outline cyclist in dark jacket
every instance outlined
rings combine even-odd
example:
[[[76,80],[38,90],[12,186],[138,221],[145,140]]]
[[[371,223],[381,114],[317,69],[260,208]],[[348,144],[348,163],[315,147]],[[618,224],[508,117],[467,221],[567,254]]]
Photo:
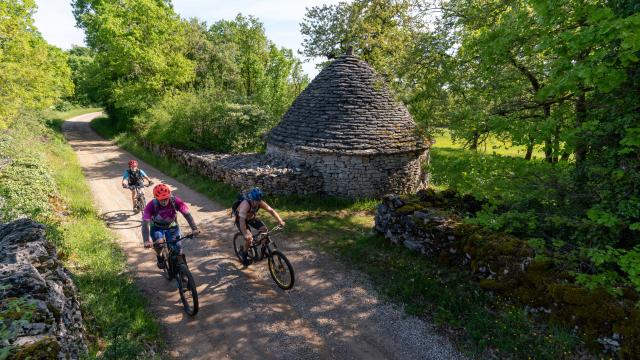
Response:
[[[128,163],[129,168],[124,172],[122,180],[122,184],[123,188],[140,186],[144,186],[144,180],[148,180],[148,185],[154,184],[153,183],[143,170],[138,168],[138,162],[135,160],[130,160]],[[134,211],[136,208],[136,192],[134,188],[131,188],[131,197]]]

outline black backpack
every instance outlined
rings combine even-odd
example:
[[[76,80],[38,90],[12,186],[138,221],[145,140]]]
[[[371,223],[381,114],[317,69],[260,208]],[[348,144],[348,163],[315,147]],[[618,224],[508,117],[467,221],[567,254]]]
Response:
[[[237,216],[237,209],[241,203],[247,199],[246,195],[242,193],[239,193],[235,201],[232,205],[231,210],[231,216]]]
[[[128,183],[131,185],[139,185],[142,179],[142,175],[140,169],[138,169],[135,171],[131,171],[131,169],[127,169],[127,170],[129,174]]]

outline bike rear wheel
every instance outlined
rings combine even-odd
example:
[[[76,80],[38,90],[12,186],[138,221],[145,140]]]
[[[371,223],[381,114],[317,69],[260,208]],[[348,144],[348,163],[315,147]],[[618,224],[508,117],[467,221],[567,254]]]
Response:
[[[233,241],[234,249],[235,254],[240,262],[242,262],[242,258],[241,253],[244,246],[245,241],[244,237],[241,233],[237,233],[234,237]],[[252,261],[258,261],[258,255],[257,251],[254,246],[248,249],[248,258]]]
[[[188,315],[193,316],[197,313],[199,309],[198,296],[195,282],[191,273],[185,264],[181,264],[178,266],[177,277],[178,288],[183,305],[185,311]]]
[[[271,276],[278,286],[284,290],[288,290],[292,288],[294,284],[294,272],[293,268],[291,264],[284,254],[277,250],[274,250],[271,254],[268,259],[268,263],[269,271]]]
[[[242,261],[241,252],[241,250],[244,244],[244,238],[241,233],[237,233],[234,237],[233,241],[234,251],[238,259],[238,260]]]

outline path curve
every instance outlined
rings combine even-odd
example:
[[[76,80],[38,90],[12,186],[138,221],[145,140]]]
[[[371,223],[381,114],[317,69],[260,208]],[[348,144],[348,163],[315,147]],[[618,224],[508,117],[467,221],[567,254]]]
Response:
[[[188,203],[196,221],[206,235],[185,244],[185,251],[196,280],[200,297],[200,311],[193,319],[184,314],[174,283],[165,280],[156,266],[154,252],[143,248],[140,231],[140,215],[132,214],[129,191],[121,188],[120,179],[128,159],[136,158],[112,142],[103,139],[89,127],[89,121],[102,113],[91,113],[72,118],[63,124],[63,132],[76,153],[90,187],[96,206],[108,225],[114,232],[127,255],[127,260],[139,288],[150,301],[151,309],[160,321],[172,358],[188,359],[459,359],[463,358],[446,339],[438,335],[430,325],[415,317],[406,316],[402,311],[377,299],[370,283],[364,275],[344,267],[330,257],[300,242],[279,242],[296,270],[295,288],[287,292],[280,290],[270,278],[264,261],[243,270],[234,256],[230,241],[234,232],[233,224],[223,207],[140,160],[140,165],[154,181],[167,183]],[[152,196],[147,188],[147,199]]]

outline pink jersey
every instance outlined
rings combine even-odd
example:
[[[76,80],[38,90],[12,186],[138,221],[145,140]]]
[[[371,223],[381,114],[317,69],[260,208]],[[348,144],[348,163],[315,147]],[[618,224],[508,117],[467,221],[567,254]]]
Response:
[[[143,214],[143,221],[151,221],[158,224],[169,224],[177,220],[177,214],[170,200],[165,207],[158,202],[154,205],[155,198],[146,205]],[[189,212],[189,209],[185,202],[175,195],[174,198],[175,208],[184,215]]]

